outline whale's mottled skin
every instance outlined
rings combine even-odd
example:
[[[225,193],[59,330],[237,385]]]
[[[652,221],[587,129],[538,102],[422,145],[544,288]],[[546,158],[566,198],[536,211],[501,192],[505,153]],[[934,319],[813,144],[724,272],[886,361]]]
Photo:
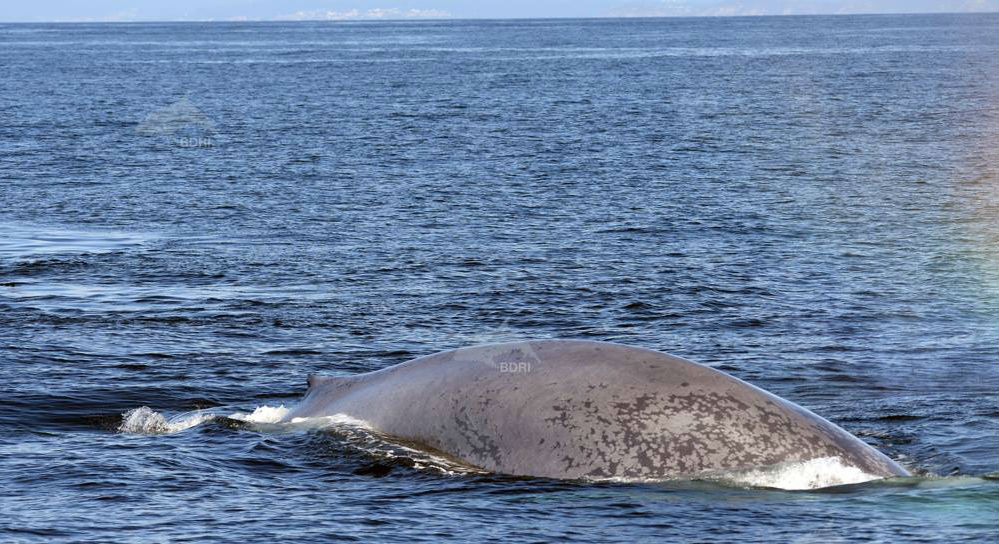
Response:
[[[574,479],[585,478],[666,479],[731,469],[741,469],[834,456],[872,476],[907,476],[905,469],[849,433],[803,408],[714,369],[656,351],[602,342],[571,340],[540,340],[472,347],[430,355],[375,372],[345,377],[310,377],[307,394],[285,419],[343,414],[369,422],[375,430],[428,446],[488,471],[516,475]]]

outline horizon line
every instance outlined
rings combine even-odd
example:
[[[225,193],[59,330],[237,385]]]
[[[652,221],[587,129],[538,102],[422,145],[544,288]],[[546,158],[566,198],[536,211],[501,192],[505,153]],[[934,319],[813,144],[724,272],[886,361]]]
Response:
[[[0,24],[119,24],[184,23],[311,23],[319,22],[332,23],[422,22],[427,21],[528,21],[555,20],[596,20],[619,19],[625,20],[646,19],[711,19],[787,17],[872,16],[941,15],[999,15],[999,11],[935,11],[933,12],[848,12],[826,13],[778,14],[698,15],[637,15],[567,16],[525,17],[462,17],[440,16],[380,17],[322,18],[303,18],[299,19],[278,17],[266,18],[243,18],[238,16],[229,18],[181,19],[145,19],[123,20],[93,19],[44,20],[0,20]]]

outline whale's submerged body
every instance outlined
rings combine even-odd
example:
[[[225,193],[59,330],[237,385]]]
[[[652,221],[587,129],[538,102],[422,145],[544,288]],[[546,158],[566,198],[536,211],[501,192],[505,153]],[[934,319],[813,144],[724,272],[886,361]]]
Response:
[[[308,393],[284,420],[341,414],[366,421],[374,430],[431,447],[482,469],[504,474],[573,479],[664,479],[833,457],[874,477],[907,476],[907,472],[892,460],[839,427],[805,409],[719,371],[686,360],[650,350],[602,342],[570,340],[540,340],[472,347],[434,354],[371,373],[344,377],[310,376]]]

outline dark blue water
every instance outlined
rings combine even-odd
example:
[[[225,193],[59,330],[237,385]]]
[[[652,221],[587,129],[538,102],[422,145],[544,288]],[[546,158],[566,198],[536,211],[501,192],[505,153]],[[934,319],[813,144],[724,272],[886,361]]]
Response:
[[[999,267],[999,16],[973,15],[367,23],[47,25],[0,25],[0,539],[4,541],[528,541],[569,539],[583,541],[995,541],[999,509]],[[350,373],[377,369],[440,350],[490,341],[543,336],[608,340],[675,353],[731,373],[830,418],[908,467],[915,478],[795,492],[707,482],[624,484],[550,481],[448,471],[405,449],[340,430],[288,429],[221,416],[294,403],[309,372]],[[145,406],[149,424],[122,428],[125,412]]]

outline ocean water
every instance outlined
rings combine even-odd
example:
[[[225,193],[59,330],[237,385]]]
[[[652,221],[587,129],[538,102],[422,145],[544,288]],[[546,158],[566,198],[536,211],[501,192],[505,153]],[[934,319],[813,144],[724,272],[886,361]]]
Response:
[[[999,528],[999,54],[997,14],[698,19],[0,25],[0,527],[3,542],[546,541],[834,542],[841,541],[995,541]],[[462,468],[344,419],[290,426],[273,423],[302,394],[307,373],[347,374],[374,370],[437,351],[491,341],[549,337],[600,339],[666,351],[724,370],[827,417],[908,467],[913,478],[864,482],[834,460],[708,479],[659,483],[573,482],[509,477]]]

